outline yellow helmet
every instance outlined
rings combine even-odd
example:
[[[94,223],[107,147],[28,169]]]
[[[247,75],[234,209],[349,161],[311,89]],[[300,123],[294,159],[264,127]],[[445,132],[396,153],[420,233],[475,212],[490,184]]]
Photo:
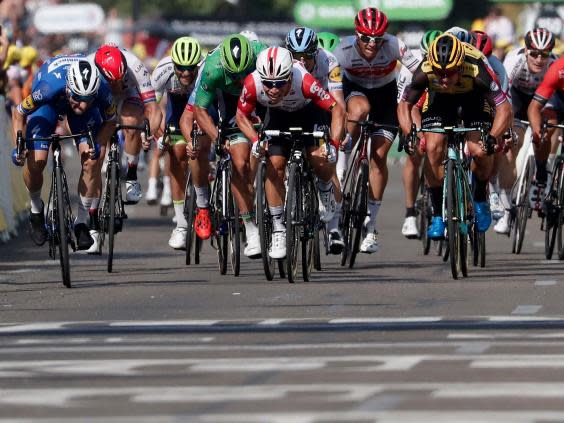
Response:
[[[6,69],[11,65],[20,61],[21,55],[20,50],[17,46],[13,45],[9,45],[8,50],[8,52],[6,60],[4,64],[4,69]]]
[[[24,46],[21,50],[20,66],[23,68],[26,68],[34,64],[37,59],[38,55],[38,52],[34,47],[30,46]]]
[[[437,70],[448,71],[459,68],[463,65],[465,57],[465,52],[463,44],[453,34],[445,33],[434,40],[429,48],[428,59],[432,67]]]

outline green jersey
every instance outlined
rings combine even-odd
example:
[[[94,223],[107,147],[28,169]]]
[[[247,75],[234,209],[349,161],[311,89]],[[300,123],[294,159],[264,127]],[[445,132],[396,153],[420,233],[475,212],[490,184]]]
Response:
[[[254,65],[243,74],[231,74],[224,69],[221,63],[220,54],[220,49],[218,47],[206,57],[199,79],[200,79],[195,88],[195,105],[202,108],[206,109],[213,104],[217,96],[217,90],[235,96],[239,96],[243,87],[244,78],[255,70]],[[267,45],[256,41],[251,41],[251,45],[256,59],[259,53],[267,48]]]

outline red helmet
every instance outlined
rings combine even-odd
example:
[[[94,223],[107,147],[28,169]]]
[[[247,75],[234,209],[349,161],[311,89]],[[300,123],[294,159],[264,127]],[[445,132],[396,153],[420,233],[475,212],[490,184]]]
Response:
[[[372,7],[368,7],[359,11],[355,19],[355,28],[358,33],[371,36],[382,36],[386,32],[388,25],[388,20],[385,14],[376,8]]]
[[[124,76],[127,68],[127,64],[123,54],[118,47],[111,45],[102,45],[97,51],[95,55],[95,64],[103,75],[110,81],[120,81]]]
[[[471,32],[474,36],[472,41],[472,45],[481,51],[488,58],[492,53],[493,48],[493,44],[491,39],[485,31],[476,30]]]

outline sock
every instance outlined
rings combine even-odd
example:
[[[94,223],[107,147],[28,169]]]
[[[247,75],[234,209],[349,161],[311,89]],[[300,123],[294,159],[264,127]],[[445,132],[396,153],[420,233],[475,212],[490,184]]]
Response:
[[[247,234],[258,231],[258,228],[255,223],[255,213],[254,211],[251,211],[247,212],[241,213],[241,217],[243,221],[245,228]]]
[[[269,206],[269,210],[272,218],[273,226],[273,232],[282,232],[286,230],[284,223],[284,205],[278,206]]]
[[[554,163],[556,158],[556,154],[549,154],[547,162],[547,171],[552,172],[554,167]]]
[[[500,200],[503,206],[508,211],[511,207],[511,203],[509,193],[510,195],[510,190],[503,188],[501,189],[500,190]]]
[[[153,177],[150,177],[148,180],[148,191],[154,190],[155,191],[157,190],[157,186],[158,182],[157,178]]]
[[[415,207],[406,207],[406,212],[405,217],[415,217],[416,215]]]
[[[330,181],[323,181],[319,179],[317,182],[317,186],[319,191],[330,191],[333,185],[331,179],[328,180]]]
[[[327,228],[328,232],[330,232],[334,230],[338,230],[339,221],[341,216],[342,206],[342,200],[340,203],[336,203],[335,212],[333,217],[330,222],[327,223]]]
[[[381,200],[373,200],[369,199],[368,202],[369,220],[367,225],[366,225],[368,233],[369,232],[374,232],[376,229],[376,220],[379,209],[381,205]]]
[[[38,214],[42,212],[44,203],[42,199],[41,198],[41,190],[40,190],[33,192],[29,192],[31,208],[31,212],[35,214]]]
[[[433,208],[433,215],[434,217],[438,216],[442,216],[443,191],[443,186],[438,186],[440,187],[430,187],[429,190],[431,198],[431,200]]]
[[[207,186],[203,187],[199,187],[195,186],[196,196],[196,204],[198,208],[208,208],[209,206],[209,187]]]
[[[178,228],[187,228],[188,226],[184,213],[184,200],[174,200],[173,203],[176,220],[177,221],[176,226]]]
[[[475,202],[485,202],[487,198],[487,187],[488,181],[484,181],[477,179],[479,178],[474,178],[474,193],[473,197]]]
[[[137,167],[139,159],[139,155],[132,155],[125,152],[124,151],[124,155],[126,159],[128,167],[127,168],[127,173],[126,180],[137,180]]]
[[[164,192],[168,191],[170,193],[171,188],[170,181],[170,177],[168,176],[163,176],[163,192]]]
[[[79,200],[77,215],[75,220],[75,224],[83,223],[88,225],[90,217],[89,211],[93,202],[94,198],[90,197],[84,197],[80,194],[80,202]]]

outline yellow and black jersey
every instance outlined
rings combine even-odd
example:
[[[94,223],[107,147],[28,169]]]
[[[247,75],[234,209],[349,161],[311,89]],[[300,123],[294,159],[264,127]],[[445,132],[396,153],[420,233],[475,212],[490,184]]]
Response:
[[[403,99],[411,104],[416,104],[427,88],[430,94],[458,95],[472,92],[476,94],[482,94],[493,104],[498,105],[506,101],[506,97],[493,70],[484,55],[474,47],[467,43],[463,43],[465,51],[465,57],[463,65],[460,71],[460,80],[453,86],[444,88],[440,83],[440,77],[434,73],[432,66],[428,60],[423,61],[415,72],[410,85],[405,91]]]

